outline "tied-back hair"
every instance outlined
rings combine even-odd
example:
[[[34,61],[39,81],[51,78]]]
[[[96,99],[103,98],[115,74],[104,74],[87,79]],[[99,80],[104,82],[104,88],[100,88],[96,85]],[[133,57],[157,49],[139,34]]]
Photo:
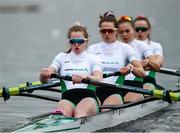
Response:
[[[85,38],[88,38],[89,36],[87,30],[88,29],[84,26],[82,26],[81,27],[80,22],[75,22],[75,26],[74,24],[73,26],[69,28],[67,35],[67,38],[70,39],[70,36],[72,32],[83,32]]]
[[[145,21],[147,24],[149,29],[151,30],[151,24],[147,17],[144,16],[144,15],[140,15],[136,17],[133,22],[133,27],[135,23],[135,22],[140,21]],[[148,34],[148,39],[150,42],[150,34]]]
[[[118,28],[120,24],[125,23],[129,23],[133,28],[133,18],[130,16],[123,16],[119,17],[117,24]]]
[[[108,11],[106,12],[105,12],[103,16],[101,14],[99,17],[100,19],[99,24],[99,28],[101,28],[101,24],[104,22],[110,22],[114,23],[115,28],[117,28],[117,21],[113,11]]]
[[[73,32],[82,32],[84,36],[84,38],[87,38],[88,40],[89,34],[88,36],[87,28],[85,26],[81,26],[80,22],[75,22],[73,26],[70,27],[67,33],[67,38],[70,39],[72,31]],[[65,53],[70,53],[71,51],[71,47],[70,49]]]

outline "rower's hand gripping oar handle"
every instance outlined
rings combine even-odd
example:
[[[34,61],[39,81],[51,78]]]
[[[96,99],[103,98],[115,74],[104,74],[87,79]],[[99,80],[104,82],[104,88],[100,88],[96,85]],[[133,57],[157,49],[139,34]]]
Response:
[[[55,78],[62,79],[70,81],[72,81],[72,77],[70,76],[62,76],[58,74],[54,73],[52,73],[51,76],[51,78]],[[90,84],[91,80],[87,79],[83,79],[81,82],[81,83]]]

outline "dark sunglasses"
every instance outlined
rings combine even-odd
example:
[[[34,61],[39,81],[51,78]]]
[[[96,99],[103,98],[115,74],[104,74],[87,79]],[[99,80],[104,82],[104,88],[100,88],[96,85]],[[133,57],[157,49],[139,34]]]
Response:
[[[135,27],[135,31],[137,32],[141,32],[139,31],[144,32],[145,32],[149,29],[146,27]]]
[[[73,45],[76,44],[84,44],[87,39],[79,38],[72,38],[74,39],[69,39],[69,43]]]
[[[116,30],[116,28],[112,29],[101,29],[99,30],[100,32],[106,34],[104,33],[109,33],[110,34],[115,32]]]

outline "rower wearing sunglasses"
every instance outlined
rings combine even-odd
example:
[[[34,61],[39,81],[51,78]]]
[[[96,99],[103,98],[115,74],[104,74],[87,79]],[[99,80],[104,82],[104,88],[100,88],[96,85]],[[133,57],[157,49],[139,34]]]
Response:
[[[75,117],[77,118],[94,114],[98,112],[99,110],[99,102],[97,97],[95,93],[95,89],[94,86],[88,86],[87,84],[83,84],[80,82],[84,79],[88,79],[95,80],[99,81],[102,80],[102,68],[100,59],[95,55],[86,52],[86,50],[88,42],[88,33],[85,27],[79,25],[79,23],[70,28],[67,35],[68,37],[68,45],[70,46],[70,50],[67,52],[62,52],[57,55],[54,59],[51,65],[47,68],[43,68],[41,71],[40,76],[40,80],[42,83],[46,83],[51,78],[51,74],[54,73],[58,73],[63,76],[72,76],[72,81],[61,80],[61,85],[62,97],[58,104],[57,109],[54,111],[58,112],[62,112],[65,116],[71,117]]]
[[[147,17],[141,15],[137,17],[136,17],[133,23],[134,24],[135,34],[137,39],[142,41],[149,45],[152,48],[154,57],[156,61],[159,65],[159,69],[160,68],[162,67],[164,62],[163,51],[161,44],[156,42],[152,41],[150,37],[151,27],[151,26],[150,22]],[[156,86],[155,74],[156,75],[154,71],[147,71],[147,75],[145,79],[144,80],[144,85],[145,83],[147,87],[148,86],[152,84],[154,84]]]
[[[137,76],[141,77],[145,77],[145,73],[141,64],[140,61],[137,60],[135,51],[134,51],[132,47],[124,43],[118,41],[117,38],[117,22],[113,12],[109,11],[104,14],[104,16],[100,16],[99,27],[99,31],[101,35],[103,41],[99,43],[89,46],[88,51],[97,55],[101,58],[103,67],[103,73],[105,74],[112,73],[118,71],[120,71],[121,75],[119,76],[113,76],[106,78],[103,79],[103,82],[121,84],[119,85],[123,84],[124,80],[124,75],[127,75],[130,71]],[[123,93],[120,89],[110,88],[106,88],[98,87],[96,90],[97,95],[103,105],[111,105],[122,104],[123,102],[123,96],[127,93],[123,91]],[[101,111],[104,111],[108,109],[105,109]]]
[[[128,16],[122,16],[118,21],[118,31],[120,39],[124,42],[128,44],[135,50],[138,58],[141,62],[145,70],[150,70],[157,71],[160,69],[159,66],[159,65],[154,58],[152,50],[147,44],[143,42],[136,39],[135,37],[135,33],[133,25],[133,21],[132,17]],[[125,80],[124,84],[126,85],[130,85],[139,87],[143,87],[148,89],[147,86],[143,86],[144,79],[136,77],[131,73],[125,77]],[[126,96],[127,99],[124,99],[128,101],[133,101],[139,97],[140,95],[141,94],[129,93]],[[145,31],[148,29],[144,28],[137,28],[136,26],[135,30],[140,31]],[[150,89],[154,88],[154,86],[148,86],[153,88]]]

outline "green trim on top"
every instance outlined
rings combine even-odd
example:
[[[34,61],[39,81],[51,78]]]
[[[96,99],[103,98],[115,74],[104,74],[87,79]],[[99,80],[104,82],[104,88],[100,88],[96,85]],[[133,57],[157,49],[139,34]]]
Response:
[[[92,85],[88,85],[87,88],[88,89],[94,91],[96,91],[96,87]]]
[[[138,81],[142,83],[143,83],[144,79],[139,77],[135,77],[134,81]]]
[[[125,76],[121,75],[120,77],[119,75],[115,83],[121,85],[123,85],[124,84]]]
[[[61,90],[63,94],[65,91],[67,91],[67,88],[64,81],[61,79],[60,78]]]
[[[156,74],[156,72],[154,71],[150,71],[148,75],[150,77],[155,78]]]
[[[152,71],[150,71],[148,75],[150,77],[154,78],[155,80],[156,72]],[[144,79],[139,77],[135,77],[134,81],[138,81],[143,83],[143,81]]]

